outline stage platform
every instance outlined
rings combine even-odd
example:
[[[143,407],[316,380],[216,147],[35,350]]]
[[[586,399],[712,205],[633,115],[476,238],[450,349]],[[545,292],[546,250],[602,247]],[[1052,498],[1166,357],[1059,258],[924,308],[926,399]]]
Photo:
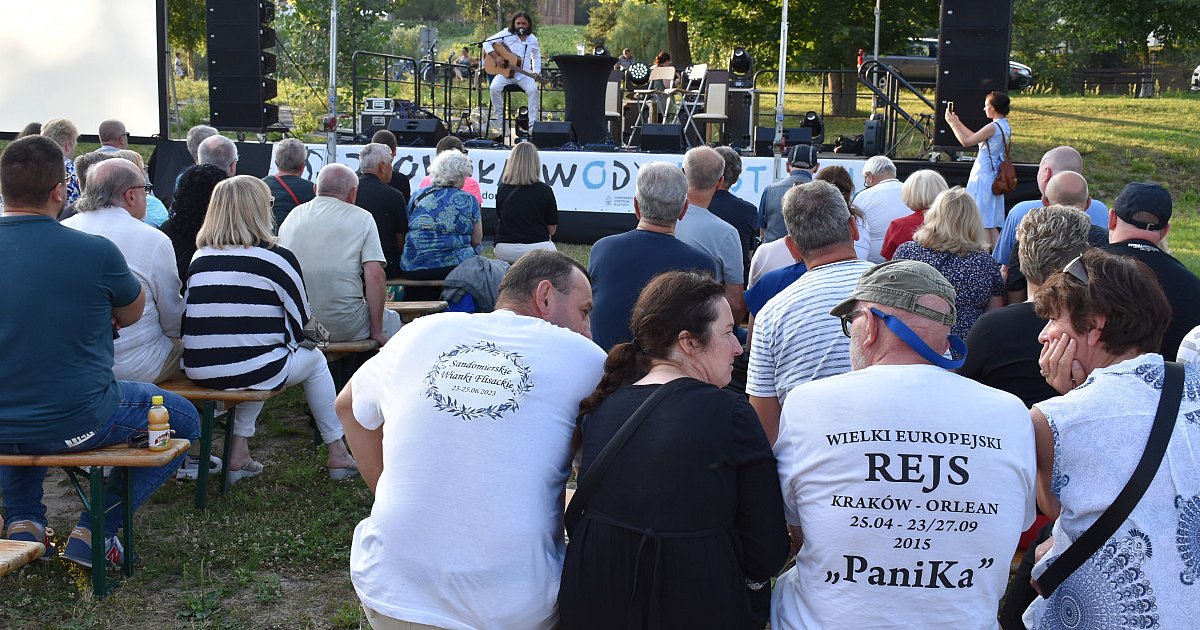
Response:
[[[560,221],[556,241],[590,244],[601,237],[629,230],[636,225],[633,204],[637,171],[643,165],[658,161],[681,165],[683,154],[618,151],[568,151],[540,150],[544,180],[554,189],[560,213]],[[494,232],[495,219],[494,196],[509,150],[470,148],[469,154],[483,194],[483,215],[486,234]],[[762,190],[769,184],[785,176],[783,160],[743,155],[743,173],[731,192],[757,206]],[[155,151],[153,178],[156,192],[165,202],[173,193],[174,177],[192,161],[182,141],[163,141]],[[940,172],[951,185],[965,185],[972,162],[932,162],[920,160],[895,160],[900,179],[915,171],[928,168]],[[238,143],[239,152],[238,173],[262,177],[274,172],[270,144]],[[409,177],[415,190],[434,155],[433,147],[399,147],[394,167],[400,174]],[[1040,196],[1036,183],[1037,164],[1017,164],[1019,184],[1014,192],[1006,197],[1007,205]],[[858,191],[863,187],[862,167],[867,157],[822,152],[820,166],[841,165],[849,171]],[[316,174],[327,161],[326,145],[310,144],[306,177],[315,180]],[[360,145],[339,145],[337,149],[337,161],[357,170]]]

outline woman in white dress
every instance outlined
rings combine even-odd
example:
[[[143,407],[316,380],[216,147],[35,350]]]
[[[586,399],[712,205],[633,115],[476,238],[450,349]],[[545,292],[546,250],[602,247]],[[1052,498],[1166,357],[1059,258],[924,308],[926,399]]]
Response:
[[[960,120],[956,112],[950,107],[946,108],[945,119],[963,148],[980,147],[977,157],[973,165],[966,188],[978,206],[983,224],[993,245],[997,240],[1000,228],[1004,223],[1006,210],[1003,196],[992,193],[992,184],[1005,156],[1005,142],[1011,143],[1011,127],[1006,119],[1010,109],[1010,98],[1001,92],[990,92],[985,99],[984,114],[992,121],[974,133]]]

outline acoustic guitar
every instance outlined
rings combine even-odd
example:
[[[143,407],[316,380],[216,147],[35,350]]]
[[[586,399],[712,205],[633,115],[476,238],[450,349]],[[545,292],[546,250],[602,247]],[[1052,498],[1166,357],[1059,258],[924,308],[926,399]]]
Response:
[[[483,70],[490,75],[498,75],[511,79],[518,73],[529,77],[540,83],[547,83],[549,79],[539,74],[530,72],[520,67],[522,61],[505,45],[498,42],[493,44],[493,51],[502,59],[498,61],[490,55],[483,55]]]

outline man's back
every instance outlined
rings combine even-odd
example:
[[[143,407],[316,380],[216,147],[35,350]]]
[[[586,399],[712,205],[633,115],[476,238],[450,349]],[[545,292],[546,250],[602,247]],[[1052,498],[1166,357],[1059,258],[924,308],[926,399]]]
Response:
[[[284,174],[277,174],[262,178],[270,189],[273,197],[273,214],[276,232],[287,216],[296,206],[310,201],[315,198],[315,190],[312,182],[297,176]]]
[[[783,409],[784,426],[775,448],[789,523],[802,527],[805,543],[798,554],[796,567],[779,579],[773,595],[772,628],[996,628],[996,608],[1008,578],[1009,563],[1020,534],[1033,521],[1036,471],[1033,429],[1024,405],[1015,397],[930,365],[879,365],[798,386]]]
[[[685,215],[676,225],[675,237],[712,257],[717,267],[715,279],[718,283],[733,284],[744,284],[745,278],[740,241],[736,229],[707,210],[690,204]]]
[[[764,231],[763,244],[782,238],[787,235],[787,229],[783,219],[782,210],[782,200],[787,191],[796,185],[812,181],[812,173],[807,170],[796,168],[785,177],[765,187],[761,196],[758,209],[759,225]]]
[[[1180,344],[1187,333],[1200,323],[1200,279],[1176,259],[1147,241],[1139,240],[1130,240],[1117,243],[1103,247],[1109,252],[1133,257],[1146,264],[1156,275],[1171,307],[1172,319],[1165,333],[1158,353],[1169,359],[1176,356]]]
[[[850,371],[849,339],[843,335],[838,319],[829,315],[830,310],[850,294],[863,273],[873,266],[866,261],[852,259],[819,266],[810,270],[768,302],[756,316],[747,383],[747,394],[758,397],[776,397],[782,403],[790,390],[801,383]]]
[[[555,600],[563,556],[562,495],[570,469],[570,445],[579,401],[592,391],[602,372],[604,353],[585,337],[535,318],[503,310],[479,315],[445,314],[417,320],[404,328],[374,358],[357,371],[352,382],[355,418],[369,430],[383,425],[383,468],[372,513],[355,530],[351,559],[352,578],[360,598],[369,607],[390,617],[443,627],[550,628],[556,623]]]
[[[643,230],[632,230],[625,233],[602,238],[593,245],[590,255],[588,270],[592,283],[594,309],[590,318],[593,341],[606,352],[616,344],[630,340],[629,319],[632,308],[641,290],[655,276],[667,270],[699,270],[713,273],[715,269],[713,259],[703,252],[669,235]]]
[[[360,176],[358,193],[354,204],[368,211],[374,219],[384,255],[387,261],[384,267],[388,278],[400,275],[399,257],[403,236],[408,230],[408,225],[406,209],[407,199],[402,192],[382,182],[373,173]]]
[[[740,244],[742,248],[743,266],[745,273],[749,273],[750,256],[754,249],[758,234],[757,210],[753,204],[737,197],[725,189],[719,189],[715,192],[708,209],[713,214],[733,226],[738,232]]]
[[[103,238],[66,228],[47,216],[0,216],[0,311],[0,346],[5,350],[0,369],[0,443],[46,442],[79,436],[110,417],[119,401],[119,389],[113,377],[113,308],[128,305],[137,298],[140,287],[115,245]]]
[[[63,225],[90,234],[101,236],[114,243],[122,253],[131,271],[136,274],[145,287],[145,304],[140,320],[122,330],[114,343],[116,358],[113,370],[117,379],[153,382],[164,366],[164,362],[171,353],[172,344],[168,337],[178,338],[184,309],[174,251],[169,238],[159,230],[134,218],[124,208],[108,207],[81,213],[63,221]]]
[[[363,262],[384,260],[376,226],[369,212],[332,197],[318,197],[293,210],[279,230],[280,244],[294,253],[303,271],[306,289],[316,318],[328,329],[332,340],[342,341],[366,338],[369,332],[369,322],[363,290]]]
[[[902,183],[896,179],[889,179],[861,191],[853,198],[853,204],[863,212],[869,228],[871,249],[868,260],[878,263],[885,261],[880,252],[888,228],[893,220],[907,216],[912,212],[903,201],[901,197]]]

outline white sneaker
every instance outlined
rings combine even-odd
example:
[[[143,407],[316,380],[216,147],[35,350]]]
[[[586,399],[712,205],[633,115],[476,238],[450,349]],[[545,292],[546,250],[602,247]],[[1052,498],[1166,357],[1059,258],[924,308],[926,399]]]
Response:
[[[183,463],[176,473],[176,480],[196,480],[199,475],[199,459],[189,454],[186,455]],[[210,455],[209,470],[210,476],[218,474],[223,470],[223,465],[220,458],[214,455]]]

